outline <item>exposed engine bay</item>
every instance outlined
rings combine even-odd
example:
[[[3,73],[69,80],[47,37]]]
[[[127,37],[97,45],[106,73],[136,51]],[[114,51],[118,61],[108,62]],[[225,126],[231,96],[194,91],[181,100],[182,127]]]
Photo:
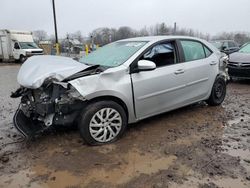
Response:
[[[11,95],[12,98],[16,98],[21,97],[21,102],[17,111],[14,117],[14,125],[24,136],[28,137],[32,137],[39,133],[43,131],[52,125],[59,125],[68,126],[73,124],[78,119],[78,115],[87,103],[86,99],[71,85],[68,82],[77,78],[95,74],[97,74],[103,71],[99,66],[93,66],[74,74],[66,78],[60,82],[53,78],[49,78],[45,80],[41,87],[35,89],[23,87],[22,86],[13,93]]]

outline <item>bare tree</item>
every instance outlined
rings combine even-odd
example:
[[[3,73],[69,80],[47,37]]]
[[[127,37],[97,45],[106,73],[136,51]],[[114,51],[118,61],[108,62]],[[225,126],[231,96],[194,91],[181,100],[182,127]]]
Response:
[[[42,30],[35,30],[37,31],[33,31],[33,36],[36,42],[37,40],[38,42],[44,40],[48,39],[48,36],[46,31]]]
[[[237,33],[234,35],[234,39],[238,44],[243,45],[245,43],[250,41],[250,34],[242,33]]]
[[[143,36],[149,36],[150,35],[148,30],[146,26],[137,32],[137,36],[140,36],[138,37]]]
[[[238,32],[223,32],[218,34],[213,37],[213,40],[235,40],[238,44],[243,45],[245,43],[250,41],[250,33]]]
[[[136,35],[136,33],[132,28],[125,26],[121,27],[117,30],[116,38],[117,40],[129,38],[137,36]]]
[[[90,37],[91,35],[94,39],[94,42],[97,44],[103,45],[109,43],[113,39],[116,32],[116,30],[115,29],[103,28],[99,28],[97,29],[96,29],[89,34]]]
[[[76,31],[76,32],[69,34],[69,38],[73,39],[77,39],[79,42],[83,42],[83,37],[81,31]]]
[[[144,26],[145,27],[137,31],[129,27],[125,26],[121,27],[117,29],[111,28],[99,28],[92,31],[89,35],[94,37],[94,42],[101,45],[107,44],[107,43],[122,39],[141,36],[146,36],[153,35],[151,36],[160,35],[169,35],[174,34],[174,28],[173,26],[169,26],[164,23],[159,23],[161,24],[156,24],[148,27]],[[245,42],[250,41],[250,34],[241,32],[236,33],[230,32],[224,32],[216,35],[212,37],[209,33],[203,33],[197,30],[191,29],[192,28],[187,28],[177,27],[176,30],[175,34],[179,35],[196,37],[204,39],[208,41],[216,39],[220,39],[222,40],[229,39],[234,40],[240,44],[244,44]]]

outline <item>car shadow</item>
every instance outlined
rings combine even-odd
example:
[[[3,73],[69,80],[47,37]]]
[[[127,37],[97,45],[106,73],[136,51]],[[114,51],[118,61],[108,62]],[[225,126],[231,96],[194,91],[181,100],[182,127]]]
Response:
[[[183,125],[178,125],[180,126],[184,126],[185,122],[185,118],[189,116],[188,113],[195,114],[201,112],[201,110],[208,107],[208,105],[204,102],[199,102],[194,104],[183,107],[172,111],[163,113],[155,116],[150,117],[135,123],[131,124],[128,125],[127,130],[125,133],[125,137],[126,137],[135,132],[140,131],[143,129],[147,129],[148,128],[152,129],[156,126],[153,125],[162,124],[160,123],[168,125],[168,120],[181,117],[183,120]],[[86,144],[81,137],[76,124],[74,124],[74,125],[66,127],[58,126],[52,126],[27,142],[28,143],[34,146],[37,143],[50,142],[47,140],[59,139],[63,139],[59,137],[62,137],[65,139],[71,139],[69,140],[75,139],[82,140],[82,144],[86,146]],[[171,128],[167,126],[164,126],[166,129]],[[123,137],[119,142],[122,142]]]

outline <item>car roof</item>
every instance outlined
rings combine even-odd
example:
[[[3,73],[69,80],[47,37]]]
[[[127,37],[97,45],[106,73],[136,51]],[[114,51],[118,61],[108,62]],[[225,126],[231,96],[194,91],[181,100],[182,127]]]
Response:
[[[201,41],[203,40],[195,37],[181,36],[172,35],[168,35],[166,36],[151,36],[141,37],[131,38],[120,40],[121,41],[142,41],[155,42],[163,40],[176,39],[185,39],[196,40]]]
[[[236,42],[233,40],[213,40],[210,42]]]

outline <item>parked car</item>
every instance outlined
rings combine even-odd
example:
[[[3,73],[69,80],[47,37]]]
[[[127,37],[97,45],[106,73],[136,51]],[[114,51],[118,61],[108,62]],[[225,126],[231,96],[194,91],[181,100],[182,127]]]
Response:
[[[239,46],[235,41],[231,40],[214,40],[216,41],[211,41],[210,43],[220,50],[222,52],[228,54],[232,54],[230,53],[237,52],[239,50]]]
[[[247,43],[241,47],[239,51],[234,53],[229,56],[228,71],[231,78],[237,78],[250,79],[250,43]]]
[[[226,94],[226,64],[227,58],[212,45],[204,40],[188,37],[166,36],[149,37],[135,38],[118,41],[107,45],[95,51],[82,59],[78,62],[66,57],[45,56],[30,57],[22,66],[18,74],[18,81],[21,86],[16,92],[12,93],[12,97],[21,97],[21,103],[14,117],[14,124],[19,131],[27,136],[33,136],[53,125],[70,125],[77,121],[81,136],[88,144],[97,145],[116,141],[124,132],[128,123],[134,123],[143,119],[201,101],[205,101],[210,105],[220,105],[223,101]]]

